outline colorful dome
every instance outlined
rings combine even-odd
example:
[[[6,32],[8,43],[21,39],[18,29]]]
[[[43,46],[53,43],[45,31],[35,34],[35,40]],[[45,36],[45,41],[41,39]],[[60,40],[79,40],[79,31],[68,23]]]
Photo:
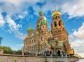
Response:
[[[62,14],[58,11],[54,11],[52,14],[52,16],[56,15],[60,15]]]
[[[27,32],[32,31],[34,30],[32,28],[28,28],[27,31]]]
[[[44,19],[41,21],[41,25],[45,25],[47,23],[46,19]]]
[[[44,18],[37,23],[39,26],[46,25],[47,23],[45,16]]]

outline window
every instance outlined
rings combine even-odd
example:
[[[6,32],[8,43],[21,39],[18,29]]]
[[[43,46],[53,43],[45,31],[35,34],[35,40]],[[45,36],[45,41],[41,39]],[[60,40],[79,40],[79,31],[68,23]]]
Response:
[[[33,44],[33,40],[32,38],[32,42]]]
[[[55,22],[54,21],[54,26],[57,27],[57,23]]]
[[[56,20],[58,18],[56,15]]]
[[[60,19],[60,16],[58,16],[58,19]]]
[[[42,27],[45,28],[45,26]]]
[[[59,21],[59,26],[61,26],[61,21]]]

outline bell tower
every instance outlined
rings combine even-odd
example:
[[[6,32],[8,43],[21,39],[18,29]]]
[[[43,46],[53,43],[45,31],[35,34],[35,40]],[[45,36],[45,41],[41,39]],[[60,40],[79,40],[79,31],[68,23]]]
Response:
[[[52,36],[58,40],[59,41],[68,40],[68,34],[65,29],[64,26],[63,22],[61,18],[61,13],[59,11],[55,11],[52,13],[52,17],[51,30]]]

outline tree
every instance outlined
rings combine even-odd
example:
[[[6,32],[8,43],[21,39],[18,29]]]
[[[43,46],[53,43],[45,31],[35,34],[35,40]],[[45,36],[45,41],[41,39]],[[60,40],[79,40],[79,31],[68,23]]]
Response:
[[[22,54],[22,50],[17,50],[16,53],[17,54],[21,55]]]
[[[0,46],[0,50],[1,48],[4,52],[2,53],[7,54],[14,54],[21,55],[22,54],[22,50],[13,50],[9,47],[5,46]]]
[[[0,50],[1,48],[4,52],[4,54],[11,54],[12,53],[12,49],[10,47],[4,46],[0,46]]]

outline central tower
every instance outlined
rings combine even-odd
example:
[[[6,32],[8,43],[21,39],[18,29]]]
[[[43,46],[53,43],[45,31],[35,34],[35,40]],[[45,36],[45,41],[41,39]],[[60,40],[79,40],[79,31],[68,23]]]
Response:
[[[37,22],[37,30],[40,34],[43,40],[43,37],[46,41],[48,39],[48,35],[47,22],[46,17],[44,15],[42,11],[40,11],[39,14],[39,18]]]

